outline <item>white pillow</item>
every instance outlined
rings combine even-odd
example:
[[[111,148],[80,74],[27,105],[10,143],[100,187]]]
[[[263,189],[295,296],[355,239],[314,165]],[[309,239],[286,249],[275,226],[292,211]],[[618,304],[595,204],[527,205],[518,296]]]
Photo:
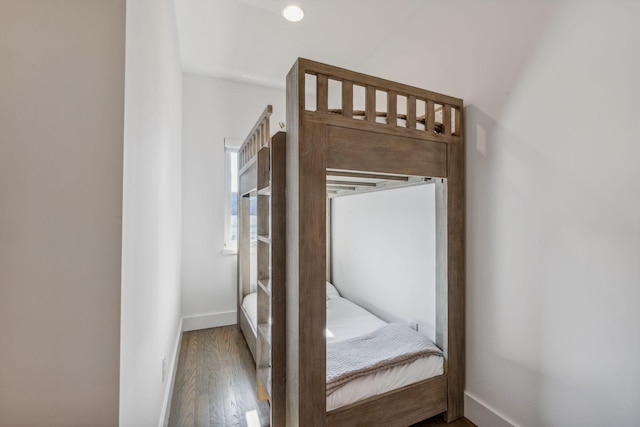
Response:
[[[338,291],[335,287],[334,285],[327,281],[326,284],[326,299],[328,300],[334,298],[340,297],[340,295]]]

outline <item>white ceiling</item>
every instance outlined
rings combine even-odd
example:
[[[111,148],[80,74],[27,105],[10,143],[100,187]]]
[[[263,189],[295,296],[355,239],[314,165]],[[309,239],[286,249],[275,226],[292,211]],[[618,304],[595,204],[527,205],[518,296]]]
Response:
[[[294,2],[303,8],[306,15],[303,21],[296,23],[287,22],[281,15],[282,8],[292,2],[285,0],[175,0],[181,54],[184,71],[216,77],[275,87],[284,88],[286,74],[298,56],[348,68],[356,69],[385,44],[386,40],[399,30],[428,3],[423,0],[302,0]],[[403,49],[397,44],[394,49]]]

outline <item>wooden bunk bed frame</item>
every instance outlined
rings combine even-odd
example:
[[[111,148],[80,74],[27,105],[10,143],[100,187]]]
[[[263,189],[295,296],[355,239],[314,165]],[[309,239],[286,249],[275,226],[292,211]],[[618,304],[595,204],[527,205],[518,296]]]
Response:
[[[271,301],[272,329],[269,337],[272,355],[269,384],[273,426],[348,426],[363,425],[406,426],[442,413],[447,423],[463,416],[465,325],[465,239],[463,102],[459,99],[300,58],[287,75],[287,133],[278,132],[270,142],[268,128],[269,106],[241,148],[239,158],[241,191],[259,191],[259,173],[268,173],[286,181],[271,186],[271,220],[280,222],[271,226],[270,242],[271,246]],[[431,180],[436,186],[436,343],[444,352],[444,374],[327,412],[326,401],[325,281],[328,277],[327,193],[366,190],[363,178],[382,178],[381,189],[393,182],[413,183],[416,177]],[[240,305],[248,287],[248,247],[241,242],[239,249],[239,323],[249,343],[251,339]],[[339,108],[329,108],[329,81],[340,86]],[[364,111],[354,111],[354,89],[357,85],[365,89]],[[306,104],[309,76],[314,80],[316,105],[310,108]],[[241,203],[241,225],[248,220],[248,201]],[[406,99],[406,113],[398,114],[398,99]],[[269,172],[259,166],[260,158],[270,158]],[[356,180],[348,185],[333,180],[337,178]],[[382,95],[388,101],[382,106],[375,100]],[[259,388],[266,386],[259,373]],[[421,103],[424,109],[423,116],[417,110]]]

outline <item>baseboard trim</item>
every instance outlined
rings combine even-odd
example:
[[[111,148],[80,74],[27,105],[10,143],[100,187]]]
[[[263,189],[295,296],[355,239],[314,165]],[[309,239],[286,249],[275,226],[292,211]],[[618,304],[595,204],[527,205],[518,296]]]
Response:
[[[233,311],[213,313],[183,318],[183,331],[189,331],[223,326],[232,325],[237,323],[237,313],[234,309]]]
[[[509,420],[503,415],[486,404],[476,397],[465,391],[464,399],[465,417],[479,427],[518,427],[517,425]]]
[[[172,360],[168,374],[168,378],[167,385],[165,387],[165,394],[162,407],[159,427],[168,427],[170,411],[170,406],[174,388],[178,361],[180,350],[184,319],[181,319],[178,327],[176,340],[174,346],[174,351],[172,355]]]

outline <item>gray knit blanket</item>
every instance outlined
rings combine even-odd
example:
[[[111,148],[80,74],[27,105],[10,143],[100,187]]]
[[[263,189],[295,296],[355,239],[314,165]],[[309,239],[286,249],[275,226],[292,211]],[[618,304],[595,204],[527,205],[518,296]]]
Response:
[[[327,381],[326,391],[328,395],[345,384],[355,379],[403,364],[411,363],[419,358],[431,355],[443,356],[442,351],[426,337],[403,324],[388,324],[368,334],[342,341],[327,344],[327,359],[326,363]]]

